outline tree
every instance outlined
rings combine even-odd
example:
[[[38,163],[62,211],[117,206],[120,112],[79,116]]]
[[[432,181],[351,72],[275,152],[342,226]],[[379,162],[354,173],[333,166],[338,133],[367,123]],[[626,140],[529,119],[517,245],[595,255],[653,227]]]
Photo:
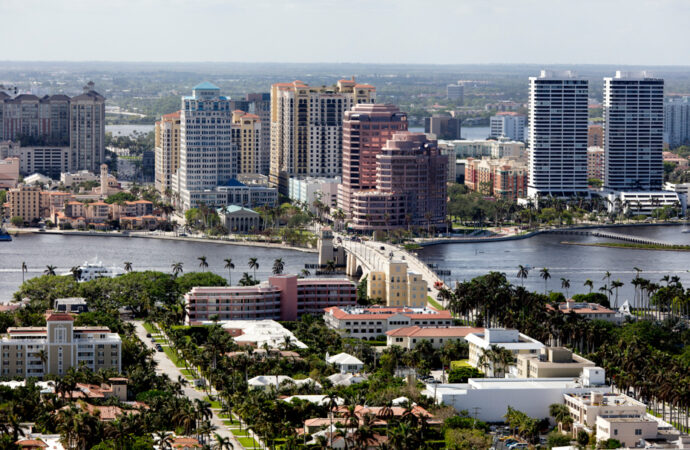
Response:
[[[522,282],[522,286],[524,286],[524,281],[527,277],[530,269],[525,266],[519,264],[517,276]]]
[[[10,219],[10,223],[15,227],[21,227],[24,223],[24,221],[22,217],[18,216],[14,216]]]
[[[540,277],[544,280],[545,286],[544,290],[544,294],[546,294],[547,290],[547,285],[548,281],[551,277],[551,275],[548,268],[545,267],[540,270]]]
[[[81,277],[81,273],[82,271],[80,267],[79,266],[75,266],[71,268],[70,271],[72,274],[74,280],[78,282]]]
[[[132,270],[132,263],[128,261],[124,262],[124,270],[127,272],[131,272]]]
[[[183,263],[181,262],[176,262],[171,265],[173,277],[177,278],[179,274],[183,273]]]
[[[451,370],[448,375],[448,383],[467,383],[468,378],[483,378],[484,374],[476,368],[464,366],[457,368]]]
[[[282,258],[277,258],[274,262],[272,269],[272,273],[275,275],[279,275],[283,273],[284,267],[284,263]]]
[[[55,268],[56,270],[56,267],[52,265],[47,265],[45,271],[44,269],[44,273],[45,275],[54,276],[56,275]]]
[[[570,287],[570,280],[565,278],[561,278],[561,287],[566,290],[566,298],[569,298],[568,291]]]
[[[594,285],[592,280],[588,279],[582,284],[585,286],[589,288],[589,293],[591,293]]]
[[[300,276],[303,278],[305,278],[311,275],[311,273],[308,269],[304,268],[300,270]]]
[[[258,259],[259,258],[253,257],[249,259],[248,265],[250,269],[253,269],[254,273],[254,279],[256,279],[256,270],[260,268],[259,267]]]
[[[232,258],[226,258],[225,260],[224,258],[225,266],[224,266],[227,270],[228,268],[229,278],[229,285],[232,285],[231,276],[231,272],[235,267],[234,262],[233,264]]]
[[[589,443],[590,438],[589,434],[585,431],[584,430],[580,430],[577,434],[577,443],[584,447],[585,446]]]
[[[198,266],[202,268],[202,271],[204,271],[209,267],[206,256],[202,256],[197,258],[200,262]]]

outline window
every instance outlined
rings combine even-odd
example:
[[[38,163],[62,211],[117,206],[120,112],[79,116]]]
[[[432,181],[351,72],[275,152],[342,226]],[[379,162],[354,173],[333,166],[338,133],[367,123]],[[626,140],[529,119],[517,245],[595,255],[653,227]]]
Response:
[[[635,435],[638,436],[642,435],[642,430],[640,429],[635,429]]]

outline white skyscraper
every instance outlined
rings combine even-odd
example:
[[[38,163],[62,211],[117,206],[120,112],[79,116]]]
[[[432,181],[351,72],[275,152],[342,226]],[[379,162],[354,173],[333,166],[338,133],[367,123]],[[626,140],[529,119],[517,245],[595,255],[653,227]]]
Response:
[[[513,112],[502,112],[490,118],[490,132],[492,137],[506,137],[516,141],[525,141],[524,131],[525,131],[526,116]]]
[[[219,195],[216,189],[237,176],[237,156],[232,140],[232,116],[230,100],[220,94],[220,89],[209,82],[203,82],[193,88],[193,95],[182,98],[180,133],[180,165],[177,176],[172,180],[179,196],[179,205],[185,210],[196,206],[202,202],[210,206],[222,206],[227,201],[227,195]]]
[[[529,106],[529,169],[528,196],[561,196],[586,195],[587,189],[588,80],[577,78],[571,71],[563,72],[541,71],[540,77],[530,77]]]
[[[687,143],[690,139],[690,97],[685,97],[672,99],[664,105],[664,115],[665,113],[664,128],[665,140],[671,149]]]
[[[634,190],[639,191],[661,191],[663,182],[663,163],[662,159],[664,120],[664,79],[650,77],[646,72],[625,72],[617,71],[614,78],[604,78],[604,103],[603,107],[604,121],[605,174],[604,187],[616,191]]]

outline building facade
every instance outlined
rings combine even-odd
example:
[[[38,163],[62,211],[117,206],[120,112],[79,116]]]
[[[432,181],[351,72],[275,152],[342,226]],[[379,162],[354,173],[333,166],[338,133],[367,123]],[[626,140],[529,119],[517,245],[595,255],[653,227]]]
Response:
[[[596,366],[593,362],[574,354],[568,349],[561,347],[545,347],[541,349],[539,354],[528,353],[518,354],[516,366],[514,373],[518,378],[578,378],[581,374],[583,368]]]
[[[605,166],[605,160],[604,149],[601,147],[588,147],[587,152],[587,173],[588,179],[597,179],[603,181],[605,172],[604,168]]]
[[[604,103],[603,107],[605,135],[604,139],[605,159],[605,167],[604,188],[616,191],[634,190],[639,191],[661,191],[663,182],[663,164],[662,160],[664,121],[664,79],[650,77],[646,72],[627,72],[617,71],[614,77],[604,79]]]
[[[8,157],[10,158],[0,159],[0,189],[7,189],[16,187],[20,176],[20,159],[15,157]]]
[[[464,85],[458,82],[457,84],[453,84],[447,85],[446,90],[446,99],[454,101],[457,105],[462,105],[464,101]]]
[[[170,114],[163,115],[160,120],[155,123],[155,187],[163,196],[172,189],[172,176],[179,169],[180,153],[181,113],[182,112],[178,111]]]
[[[442,348],[448,342],[465,341],[466,336],[472,333],[482,332],[484,328],[479,328],[463,326],[431,327],[427,326],[423,327],[417,326],[404,327],[391,330],[386,333],[387,339],[387,347],[398,346],[407,350],[412,350],[423,341],[428,341],[434,349]]]
[[[685,96],[683,97],[670,99],[664,106],[664,131],[665,141],[668,145],[672,149],[687,143],[690,139],[690,97]]]
[[[525,134],[526,116],[513,112],[501,112],[490,118],[490,136],[495,138],[504,137],[514,141],[525,141]]]
[[[9,218],[16,217],[21,217],[25,223],[37,222],[47,215],[47,208],[42,199],[42,189],[37,186],[32,186],[20,185],[15,188],[7,191],[7,203],[9,206],[7,213]]]
[[[516,359],[521,354],[537,354],[544,346],[542,343],[514,329],[496,328],[487,328],[482,332],[470,334],[465,338],[469,343],[469,364],[476,368],[480,368],[487,376],[491,377],[502,376],[507,367],[495,367],[493,362],[489,360],[484,360],[485,352],[495,346],[503,348],[511,352]]]
[[[256,174],[260,173],[261,167],[261,151],[262,124],[259,116],[255,114],[247,113],[240,110],[235,110],[232,115],[233,125],[232,133],[233,141],[237,149],[238,161],[237,165],[238,169],[238,174]]]
[[[288,196],[292,201],[303,203],[313,213],[318,213],[315,201],[317,200],[330,209],[336,209],[338,206],[338,190],[341,185],[341,177],[325,178],[305,177],[307,178],[290,178],[288,186]]]
[[[97,172],[101,164],[105,163],[105,98],[94,90],[94,82],[89,82],[84,88],[84,92],[80,95],[71,98],[69,103],[70,113],[69,118],[70,134],[69,132],[72,167],[76,170],[84,169]]]
[[[227,229],[229,233],[252,233],[260,231],[262,228],[261,218],[259,213],[251,209],[235,205],[231,205],[226,207],[218,209],[218,215],[221,221],[221,224]]]
[[[425,307],[427,303],[427,283],[420,274],[408,270],[407,262],[395,260],[389,260],[387,265],[383,271],[371,271],[368,276],[367,285],[367,297],[374,299],[380,299],[384,301],[386,306],[393,307]]]
[[[470,157],[475,158],[489,157],[494,159],[507,158],[522,159],[526,157],[525,145],[523,142],[513,141],[506,138],[497,138],[499,139],[481,140],[463,140],[442,143],[447,146],[453,146],[455,150],[457,158],[466,158]]]
[[[425,133],[430,134],[434,134],[436,139],[453,140],[461,139],[461,119],[452,116],[448,114],[436,114],[431,117],[424,117],[424,125]]]
[[[468,158],[465,167],[465,171],[464,184],[471,190],[475,191],[498,198],[505,199],[517,200],[517,198],[524,198],[527,194],[528,169],[525,163],[511,159],[492,159],[484,158],[480,159]]]
[[[588,115],[588,81],[578,78],[570,71],[562,72],[542,71],[539,77],[530,77],[529,102],[529,168],[528,197],[549,196],[566,197],[578,195],[587,195],[587,137]]]
[[[358,83],[353,80],[339,80],[335,86],[327,87],[311,87],[300,81],[274,84],[271,88],[271,158],[269,180],[272,186],[279,188],[281,193],[287,194],[289,177],[302,177],[306,176],[325,177],[340,176],[342,171],[343,133],[342,128],[345,113],[358,104],[375,102],[376,90],[370,85]]]
[[[72,367],[79,367],[82,363],[94,371],[110,369],[121,372],[121,339],[117,333],[112,333],[107,327],[74,327],[74,317],[69,314],[48,311],[47,316],[47,325],[43,327],[9,327],[6,334],[0,341],[0,352],[3,356],[0,360],[0,372],[3,376],[42,377],[48,374],[62,376]],[[41,354],[45,355],[45,360],[42,360]]]
[[[604,144],[604,132],[603,125],[597,124],[589,124],[588,127],[588,142],[587,147],[599,147],[603,148]]]

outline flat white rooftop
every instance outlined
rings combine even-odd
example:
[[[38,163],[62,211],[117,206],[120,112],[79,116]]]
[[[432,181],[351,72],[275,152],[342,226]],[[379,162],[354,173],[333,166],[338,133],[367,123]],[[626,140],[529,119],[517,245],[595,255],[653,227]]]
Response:
[[[307,348],[307,346],[296,338],[293,333],[274,320],[228,320],[226,321],[218,321],[218,324],[224,329],[238,329],[242,331],[242,335],[232,337],[238,343],[255,343],[257,348],[263,347],[265,343],[270,348],[282,348],[287,337],[290,342],[290,344],[298,348]],[[202,325],[213,325],[214,321],[203,321]]]

